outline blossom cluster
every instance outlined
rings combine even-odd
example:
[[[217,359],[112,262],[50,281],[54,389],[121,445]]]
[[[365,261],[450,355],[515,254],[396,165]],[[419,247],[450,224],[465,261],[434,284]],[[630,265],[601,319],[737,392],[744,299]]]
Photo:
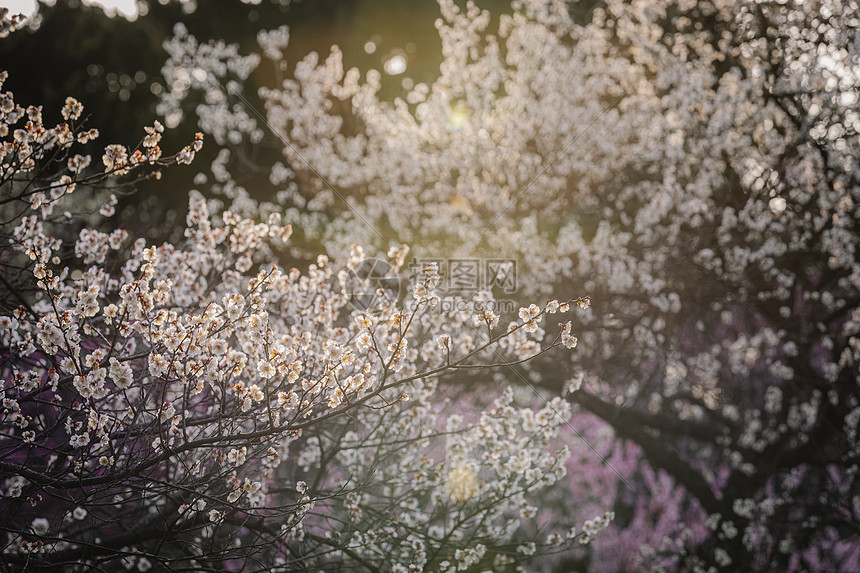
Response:
[[[518,260],[522,297],[517,333],[541,336],[545,308],[525,300],[582,285],[597,301],[574,326],[562,325],[559,342],[577,349],[577,364],[535,360],[520,377],[509,371],[507,381],[567,388],[569,400],[602,419],[641,456],[640,469],[621,474],[654,503],[628,500],[624,481],[606,495],[634,514],[619,534],[630,547],[623,568],[843,569],[856,558],[860,545],[840,534],[860,523],[857,437],[858,292],[860,285],[856,224],[860,202],[856,148],[860,131],[856,109],[857,2],[782,3],[764,6],[757,2],[606,1],[586,10],[555,1],[523,0],[495,19],[475,5],[441,0],[438,24],[443,60],[433,83],[415,83],[392,101],[381,97],[382,73],[345,68],[343,54],[335,47],[324,59],[313,53],[295,64],[286,79],[259,91],[284,160],[271,170],[274,202],[302,219],[334,254],[350,243],[407,238],[426,252],[466,258],[501,253]],[[282,56],[290,33],[285,27],[260,36],[262,55],[279,75],[287,72]],[[448,474],[450,494],[463,499],[481,487],[478,475],[466,464]],[[445,331],[424,352],[455,356],[475,342]],[[226,170],[212,190],[247,210],[253,204]],[[592,544],[594,570],[618,570],[615,545]],[[684,517],[702,522],[710,515],[713,528],[678,522]],[[498,318],[482,312],[474,322],[491,326]],[[834,514],[823,500],[847,499]],[[323,214],[333,211],[342,215],[330,225]],[[665,516],[654,516],[658,500],[666,505]],[[591,456],[595,474],[604,461]],[[661,528],[639,527],[650,519]]]
[[[182,242],[156,244],[132,230],[109,228],[116,197],[110,194],[96,215],[84,219],[74,198],[126,180],[130,174],[190,162],[202,146],[202,135],[174,156],[163,156],[159,146],[166,127],[157,121],[147,128],[139,146],[107,145],[102,154],[103,169],[71,146],[89,144],[99,133],[81,126],[83,105],[69,97],[60,113],[64,122],[53,128],[44,127],[40,107],[21,108],[8,92],[1,94],[3,153],[0,204],[13,224],[2,232],[4,266],[17,266],[18,277],[3,276],[0,305],[0,508],[4,513],[3,560],[13,568],[81,566],[99,568],[199,568],[216,562],[229,569],[262,562],[267,569],[328,568],[352,564],[378,569],[459,571],[474,566],[515,567],[542,547],[585,544],[610,518],[587,522],[578,534],[575,522],[547,525],[536,522],[538,495],[565,476],[569,451],[559,443],[560,431],[569,424],[570,405],[559,397],[515,400],[512,387],[502,387],[495,401],[465,410],[451,389],[471,390],[462,373],[480,377],[569,346],[562,338],[513,320],[502,329],[497,315],[456,309],[430,313],[438,275],[431,267],[412,291],[417,295],[408,308],[395,298],[369,309],[355,309],[346,288],[348,271],[323,254],[302,271],[277,264],[294,230],[277,212],[253,219],[222,208],[199,192],[191,190]],[[405,266],[409,248],[398,244],[387,252],[394,272]],[[531,319],[571,310],[571,304],[554,301],[535,309]],[[366,258],[361,247],[351,247],[353,262]],[[444,335],[451,342],[442,353],[436,341]],[[492,293],[481,293],[480,300],[491,304]]]

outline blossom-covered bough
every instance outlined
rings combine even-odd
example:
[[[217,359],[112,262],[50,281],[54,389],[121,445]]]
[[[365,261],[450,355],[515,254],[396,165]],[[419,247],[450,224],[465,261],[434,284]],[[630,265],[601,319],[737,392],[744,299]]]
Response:
[[[568,402],[547,392],[524,398],[502,379],[494,379],[495,391],[479,405],[462,400],[462,381],[491,378],[578,343],[565,316],[589,305],[588,298],[523,307],[510,324],[501,323],[489,291],[450,309],[439,305],[437,266],[422,268],[408,297],[373,298],[377,304],[357,308],[347,284],[367,257],[361,247],[352,244],[341,265],[321,254],[304,272],[277,264],[293,230],[276,213],[257,219],[218,209],[199,192],[191,191],[183,242],[154,244],[111,226],[115,188],[157,174],[170,165],[191,163],[204,142],[201,134],[173,156],[161,154],[162,124],[156,121],[133,150],[116,143],[94,152],[98,131],[85,126],[82,104],[70,97],[53,128],[44,122],[41,107],[20,107],[10,92],[0,93],[0,214],[3,218],[0,285],[0,502],[2,529],[0,560],[4,570],[114,571],[118,570],[271,571],[322,570],[415,571],[507,570],[534,556],[586,544],[613,516],[602,511],[583,523],[539,520],[540,494],[566,476],[569,450],[559,439],[572,413]],[[409,248],[398,244],[385,254],[395,273],[406,264]],[[3,8],[3,29],[14,27]],[[101,153],[101,166],[91,160],[92,153]]]
[[[595,495],[615,502],[617,533],[591,545],[592,570],[842,570],[855,567],[860,553],[858,323],[860,296],[857,77],[857,2],[654,1],[579,3],[524,0],[495,20],[470,2],[464,9],[442,0],[439,31],[444,59],[435,82],[411,86],[392,102],[379,98],[383,77],[378,71],[345,70],[341,51],[284,63],[289,29],[260,32],[261,54],[271,62],[279,84],[238,93],[250,73],[241,65],[267,65],[225,49],[204,51],[212,60],[195,58],[200,46],[181,26],[168,44],[167,80],[193,73],[206,121],[235,126],[229,141],[254,144],[265,126],[285,158],[271,170],[272,198],[259,203],[231,177],[232,151],[222,150],[211,189],[238,211],[283,210],[336,254],[353,242],[408,241],[422,257],[505,257],[519,260],[520,295],[539,296],[584,288],[596,302],[585,314],[575,363],[538,359],[521,371],[501,374],[516,385],[568,391],[579,412],[573,419],[595,450],[581,458],[588,475],[617,484],[596,494],[576,476],[570,483],[571,514]],[[177,110],[192,100],[187,89],[167,93],[162,109]],[[603,419],[624,442],[607,444],[591,415]],[[260,97],[266,116],[248,109]]]

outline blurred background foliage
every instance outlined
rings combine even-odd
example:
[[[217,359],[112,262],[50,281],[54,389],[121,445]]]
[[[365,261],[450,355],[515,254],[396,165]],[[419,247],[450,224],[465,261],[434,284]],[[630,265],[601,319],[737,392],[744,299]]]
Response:
[[[180,21],[201,43],[211,39],[238,44],[241,54],[257,52],[256,32],[288,24],[290,31],[286,73],[289,77],[296,63],[312,51],[324,58],[335,44],[344,52],[344,65],[362,70],[379,69],[394,52],[408,57],[408,68],[403,75],[384,76],[383,95],[391,98],[403,92],[401,81],[432,82],[442,59],[440,40],[433,24],[439,14],[435,0],[404,2],[397,0],[263,0],[256,4],[233,0],[194,3],[186,0],[138,0],[138,16],[132,21],[121,15],[109,15],[99,6],[82,3],[78,0],[57,0],[54,4],[38,3],[38,11],[27,18],[30,25],[0,41],[0,68],[10,72],[6,86],[22,104],[42,106],[46,121],[57,121],[65,98],[72,95],[85,105],[87,124],[98,128],[101,134],[97,147],[116,142],[133,147],[143,135],[143,127],[157,119],[156,105],[165,88],[161,68],[168,55],[162,47]],[[219,150],[210,139],[192,168],[166,170],[162,182],[144,181],[120,197],[117,220],[132,231],[145,229],[152,240],[175,239],[170,233],[184,209],[195,172],[205,171]],[[188,119],[165,134],[162,146],[166,153],[175,152],[192,139],[197,125]],[[250,78],[244,94],[261,113],[263,105],[253,99],[257,87],[273,85],[272,69],[263,63]],[[255,162],[264,166],[280,157],[280,146],[271,136],[264,141]],[[249,190],[266,200],[270,188],[259,174],[247,173]],[[496,14],[511,7],[503,0],[480,2]]]
[[[336,44],[343,53],[345,67],[356,67],[364,73],[372,69],[383,71],[385,62],[400,53],[408,64],[403,73],[382,74],[382,99],[392,100],[418,82],[433,83],[442,61],[441,42],[434,24],[440,14],[436,0],[225,0],[197,2],[193,0],[137,0],[137,15],[132,21],[121,15],[110,15],[100,6],[73,0],[57,0],[49,4],[38,0],[38,10],[28,18],[29,25],[0,41],[0,68],[10,72],[6,87],[24,105],[42,105],[46,121],[57,121],[65,98],[72,95],[84,104],[88,126],[97,127],[102,135],[90,151],[97,162],[104,144],[118,143],[134,148],[143,136],[143,127],[158,119],[156,104],[166,88],[161,69],[168,56],[163,45],[173,34],[174,26],[180,22],[202,43],[215,39],[238,45],[240,54],[258,53],[257,32],[288,25],[290,32],[286,69],[277,71],[290,78],[296,63],[314,51],[324,58]],[[184,216],[188,190],[195,188],[194,175],[206,171],[220,149],[210,138],[192,167],[166,170],[161,181],[139,181],[133,188],[112,190],[118,196],[117,215],[109,224],[124,226],[135,235],[144,231],[152,242],[179,240],[176,222]],[[240,169],[233,169],[233,175],[257,200],[271,200],[275,190],[267,181],[270,166],[283,158],[281,142],[269,132]],[[263,118],[263,103],[255,97],[257,88],[277,86],[278,79],[272,65],[264,60],[247,81],[243,96],[255,110],[247,110],[252,117]],[[167,132],[161,145],[165,153],[173,153],[192,140],[198,128],[190,113],[183,122]],[[479,6],[490,11],[494,18],[511,11],[510,0],[480,0]],[[595,3],[590,1],[570,5],[585,19]]]

